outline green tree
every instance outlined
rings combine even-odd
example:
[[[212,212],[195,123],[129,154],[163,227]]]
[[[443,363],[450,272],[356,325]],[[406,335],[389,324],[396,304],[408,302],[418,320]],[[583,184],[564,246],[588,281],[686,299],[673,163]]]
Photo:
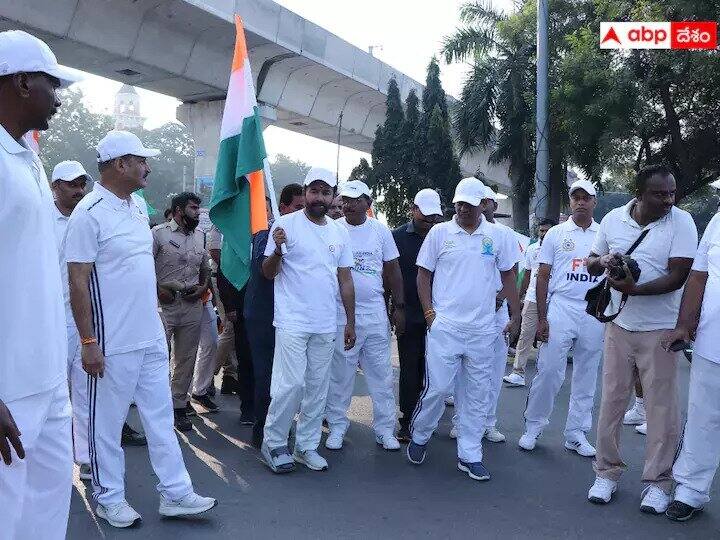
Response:
[[[309,171],[311,167],[301,160],[294,160],[284,154],[277,154],[274,160],[269,164],[275,190],[278,197],[283,188],[290,183],[297,183],[302,184],[306,175]]]
[[[371,186],[375,183],[373,177],[374,172],[372,168],[368,162],[365,158],[361,158],[360,162],[351,172],[348,179],[349,181],[353,181],[358,180],[364,182],[366,185]]]

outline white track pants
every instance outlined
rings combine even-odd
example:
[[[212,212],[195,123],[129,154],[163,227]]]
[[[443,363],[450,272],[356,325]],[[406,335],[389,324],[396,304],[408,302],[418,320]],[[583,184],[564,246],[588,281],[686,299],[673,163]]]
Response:
[[[206,394],[212,384],[215,372],[219,338],[217,328],[217,318],[212,303],[208,301],[204,307],[201,322],[201,332],[197,358],[195,365],[192,389],[192,393],[196,395],[202,395]]]
[[[495,370],[493,374],[489,409],[487,415],[485,427],[487,429],[496,427],[497,421],[496,413],[502,386],[502,379],[505,374],[507,363],[509,344],[503,332],[504,326],[493,341],[494,365]]]
[[[584,302],[570,303],[554,296],[548,308],[549,341],[540,346],[537,363],[537,372],[531,383],[525,415],[527,432],[539,434],[549,422],[555,399],[565,379],[568,352],[574,347],[570,402],[564,437],[569,438],[578,432],[586,433],[591,429],[592,413],[598,370],[603,351],[604,325],[586,313]]]
[[[396,407],[393,389],[392,367],[390,361],[390,328],[387,316],[384,312],[379,314],[363,315],[356,315],[356,345],[348,351],[344,351],[344,326],[339,326],[336,338],[334,355],[330,371],[330,381],[325,414],[331,431],[345,433],[349,426],[347,413],[352,397],[357,366],[362,368],[373,405],[373,429],[377,435],[393,435],[396,421]]]
[[[70,386],[70,395],[72,407],[72,437],[74,461],[78,464],[89,464],[88,441],[88,377],[82,366],[80,338],[76,327],[67,326],[68,342],[68,379]]]
[[[493,374],[496,372],[493,347],[494,335],[480,335],[454,328],[436,319],[427,334],[425,385],[412,419],[411,429],[413,441],[418,444],[426,445],[436,428],[445,408],[444,398],[452,392],[456,377],[460,380],[458,388],[460,395],[455,397],[456,411],[458,416],[457,433],[458,458],[467,462],[482,462],[482,440],[489,408]]]
[[[677,483],[675,499],[695,507],[702,507],[710,500],[709,491],[720,462],[720,365],[696,354],[692,362],[690,378],[687,417],[680,453],[673,467],[673,476]]]
[[[120,444],[122,428],[132,401],[136,404],[146,436],[151,464],[159,480],[157,488],[160,493],[171,499],[177,500],[191,493],[193,489],[173,426],[174,419],[169,381],[169,368],[167,344],[166,339],[160,339],[153,346],[143,349],[105,357],[104,378],[90,378],[88,399],[90,404],[89,429],[90,454],[94,495],[97,501],[104,505],[119,503],[125,498],[124,485],[125,465],[124,454]]]
[[[72,481],[71,413],[67,382],[63,381],[60,385],[49,391],[5,403],[21,432],[21,439],[26,455],[25,460],[20,460],[12,449],[12,463],[9,467],[0,461],[0,540],[34,539],[60,540],[65,538],[69,512]]]
[[[291,331],[277,328],[276,334],[270,394],[271,400],[264,428],[264,443],[271,449],[287,446],[290,428],[296,413],[300,412],[295,435],[295,447],[301,451],[316,450],[320,442],[329,381],[329,372],[335,345],[336,333],[318,334]]]

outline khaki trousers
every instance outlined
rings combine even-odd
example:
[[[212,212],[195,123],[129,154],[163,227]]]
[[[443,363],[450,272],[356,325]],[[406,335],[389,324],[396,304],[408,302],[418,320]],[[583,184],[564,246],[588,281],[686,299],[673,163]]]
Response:
[[[201,318],[203,306],[199,303],[196,305],[184,306],[171,310],[163,311],[161,315],[165,328],[168,345],[171,355],[170,361],[171,371],[171,389],[174,409],[184,408],[189,398],[201,333]]]
[[[513,371],[520,374],[524,374],[525,369],[528,360],[532,352],[538,324],[538,318],[537,303],[525,300],[522,312],[521,332],[517,344]]]
[[[665,330],[630,332],[610,322],[606,328],[601,402],[597,430],[597,454],[594,463],[595,472],[600,477],[617,481],[626,467],[619,452],[619,436],[623,418],[634,387],[634,368],[637,368],[644,392],[644,400],[647,422],[647,433],[645,463],[642,478],[643,482],[656,485],[668,494],[673,488],[672,469],[680,434],[678,403],[676,384],[678,353],[666,352],[659,343]]]

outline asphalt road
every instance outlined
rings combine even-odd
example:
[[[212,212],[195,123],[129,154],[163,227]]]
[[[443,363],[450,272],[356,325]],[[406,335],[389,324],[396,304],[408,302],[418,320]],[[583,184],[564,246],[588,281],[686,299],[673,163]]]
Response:
[[[499,426],[509,440],[502,444],[485,443],[484,462],[493,475],[491,482],[475,482],[456,469],[455,444],[448,436],[452,408],[447,409],[422,467],[410,466],[402,452],[389,453],[377,447],[370,427],[371,407],[364,380],[358,375],[350,416],[352,423],[343,450],[333,452],[320,448],[331,466],[328,472],[313,472],[300,466],[294,474],[277,476],[270,472],[250,445],[250,428],[239,426],[238,400],[224,396],[219,399],[223,411],[193,419],[194,431],[180,438],[187,466],[198,493],[217,497],[220,505],[205,517],[188,520],[162,520],[157,512],[158,498],[146,448],[126,449],[126,498],[145,519],[133,529],[117,530],[93,516],[90,491],[76,478],[68,532],[68,539],[113,538],[193,539],[316,538],[544,538],[621,539],[720,538],[720,506],[717,482],[713,490],[714,499],[699,517],[687,524],[672,523],[663,516],[650,516],[639,512],[644,438],[629,427],[623,428],[622,446],[628,469],[611,504],[601,507],[588,503],[585,495],[594,478],[590,460],[563,449],[562,431],[566,415],[570,376],[563,387],[552,420],[533,453],[525,453],[516,446],[523,429],[522,414],[526,398],[526,389],[503,389],[499,407]],[[686,403],[689,364],[682,361],[680,383],[682,402]]]

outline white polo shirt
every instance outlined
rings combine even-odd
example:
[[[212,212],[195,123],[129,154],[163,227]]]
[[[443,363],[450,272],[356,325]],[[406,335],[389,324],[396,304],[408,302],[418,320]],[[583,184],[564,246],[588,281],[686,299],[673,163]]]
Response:
[[[669,258],[684,258],[693,259],[696,253],[698,236],[696,227],[689,213],[676,207],[672,208],[670,213],[661,219],[642,227],[632,218],[630,213],[635,203],[635,198],[626,205],[615,209],[603,218],[592,252],[598,255],[613,253],[624,254],[646,228],[650,230],[641,243],[630,256],[638,262],[641,272],[639,285],[669,274],[668,262]],[[631,296],[619,316],[613,322],[629,331],[646,331],[675,328],[682,294],[681,289],[670,293],[648,296]],[[611,299],[607,314],[616,313],[621,299],[621,293],[612,290]]]
[[[692,268],[696,271],[708,273],[708,279],[706,283],[702,305],[700,319],[694,344],[694,352],[703,357],[713,362],[720,363],[720,348],[718,344],[718,337],[720,333],[720,214],[716,214],[707,226],[697,251]]]
[[[525,300],[534,303],[536,302],[536,295],[537,273],[539,266],[538,258],[541,246],[541,242],[539,241],[528,246],[525,252],[524,265],[525,270],[530,272],[529,284],[525,296]]]
[[[362,315],[386,313],[383,282],[383,263],[399,258],[399,252],[391,232],[388,227],[375,219],[368,217],[363,224],[356,226],[349,224],[344,217],[336,221],[348,230],[354,262],[351,268],[355,292],[355,304],[356,314]],[[338,296],[338,324],[343,325],[346,321],[344,307]]]
[[[152,248],[153,240],[147,215],[140,209],[133,198],[124,201],[96,181],[92,191],[80,201],[70,217],[65,244],[65,256],[68,263],[95,263],[91,274],[90,287],[96,336],[106,356],[118,354],[146,348],[165,336],[162,324],[157,310],[157,294],[155,268]]]
[[[53,222],[53,199],[43,167],[37,155],[22,142],[18,142],[0,124],[0,249],[2,256],[0,271],[4,285],[2,301],[0,305],[0,400],[7,402],[51,390],[67,379],[67,340],[59,262]]]
[[[66,323],[67,327],[74,328],[75,324],[71,308],[69,296],[69,279],[67,265],[64,254],[65,246],[65,238],[69,217],[62,214],[53,202],[53,217],[55,236],[60,264],[60,268],[63,291],[63,297],[65,305]]]
[[[538,264],[547,264],[552,266],[548,292],[548,300],[559,301],[579,305],[585,302],[586,292],[600,281],[599,276],[591,276],[587,270],[587,258],[590,253],[599,225],[593,220],[589,228],[584,230],[576,224],[571,216],[567,221],[551,228],[545,236],[537,258]]]
[[[312,223],[303,210],[280,216],[272,226],[264,255],[269,257],[277,247],[271,236],[278,226],[285,231],[287,239],[287,253],[283,255],[280,271],[274,280],[274,326],[284,330],[317,334],[337,333],[337,299],[339,292],[337,269],[353,267],[353,258],[347,229],[328,217],[324,226]]]
[[[510,271],[516,262],[512,246],[508,245],[508,236],[499,228],[483,219],[479,227],[471,234],[462,229],[453,217],[451,221],[435,225],[429,232],[422,245],[417,258],[417,265],[434,273],[432,289],[432,301],[437,320],[461,330],[486,335],[495,334],[496,271]]]
[[[505,235],[505,241],[510,251],[510,255],[518,265],[523,261],[521,246],[517,233],[511,228],[503,224],[497,222],[492,224],[499,229],[500,233]],[[502,306],[496,312],[495,323],[497,332],[502,332],[509,321],[509,315],[507,298],[505,299]],[[498,270],[496,273],[496,283],[497,291],[500,292],[503,288],[500,273]]]

